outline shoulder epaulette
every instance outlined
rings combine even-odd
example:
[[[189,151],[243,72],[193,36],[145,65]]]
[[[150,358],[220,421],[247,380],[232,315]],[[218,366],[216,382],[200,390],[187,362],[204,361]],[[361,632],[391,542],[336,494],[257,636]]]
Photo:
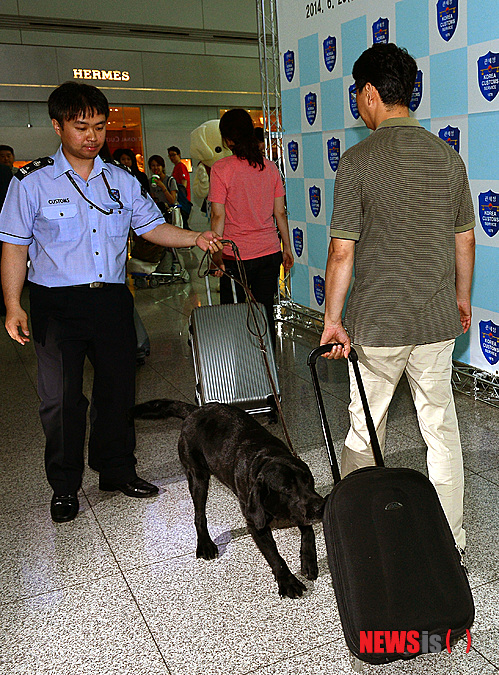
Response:
[[[54,161],[52,157],[42,157],[44,158],[39,158],[29,163],[18,169],[18,171],[13,175],[19,180],[21,180],[30,174],[37,170],[54,164]]]
[[[131,168],[122,164],[116,160],[110,160],[104,159],[103,161],[107,164],[111,164],[121,169],[126,171],[131,174]]]

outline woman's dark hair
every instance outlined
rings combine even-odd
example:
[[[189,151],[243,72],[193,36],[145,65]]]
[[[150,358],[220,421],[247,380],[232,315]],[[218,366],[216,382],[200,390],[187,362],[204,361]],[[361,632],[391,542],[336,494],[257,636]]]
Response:
[[[140,171],[138,167],[135,153],[129,149],[116,149],[113,154],[113,160],[120,162],[122,156],[125,155],[130,158],[131,162],[132,162],[131,171],[134,176],[138,171]]]
[[[152,155],[148,160],[148,165],[150,169],[151,167],[151,163],[154,161],[158,164],[165,168],[165,161],[163,157],[159,155],[155,154],[157,155]]]
[[[250,165],[256,168],[258,166],[262,170],[265,168],[263,156],[258,146],[258,141],[255,135],[252,119],[247,111],[243,109],[233,109],[228,111],[222,116],[219,126],[220,132],[225,145],[228,147],[227,141],[231,141],[233,145],[231,148],[233,154],[242,159],[246,159]]]
[[[417,71],[417,64],[413,57],[409,55],[405,48],[401,48],[393,43],[385,44],[379,43],[373,45],[365,51],[361,55],[354,64],[352,73],[357,90],[360,92],[369,81],[377,90],[383,103],[388,106],[401,105],[408,107],[413,93]]]
[[[180,149],[176,146],[171,146],[167,148],[167,151],[168,153],[172,151],[181,156],[181,154]]]
[[[105,115],[106,120],[109,115],[109,104],[104,94],[95,86],[68,81],[56,88],[50,95],[48,101],[48,110],[50,118],[56,120],[63,128],[64,122],[76,119],[81,115],[86,116]]]

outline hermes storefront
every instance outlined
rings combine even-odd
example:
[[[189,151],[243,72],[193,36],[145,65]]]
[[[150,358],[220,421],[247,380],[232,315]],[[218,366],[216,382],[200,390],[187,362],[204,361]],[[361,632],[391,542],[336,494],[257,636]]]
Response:
[[[111,152],[118,147],[127,147],[134,150],[140,159],[154,153],[166,155],[168,145],[178,145],[186,159],[189,154],[189,137],[191,131],[206,120],[218,118],[220,109],[231,107],[261,108],[259,59],[231,56],[163,53],[0,44],[0,141],[15,148],[16,159],[23,162],[53,153],[58,146],[58,140],[52,130],[46,107],[48,95],[58,84],[70,80],[92,84],[101,88],[109,100],[111,111],[108,128],[108,142]]]

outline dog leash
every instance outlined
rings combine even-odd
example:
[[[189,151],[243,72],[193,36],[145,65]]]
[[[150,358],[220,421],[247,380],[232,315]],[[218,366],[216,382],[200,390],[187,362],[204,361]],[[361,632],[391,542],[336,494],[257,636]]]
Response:
[[[281,424],[289,449],[293,456],[298,457],[293,447],[285,421],[276,385],[272,375],[268,358],[267,349],[264,342],[264,337],[267,332],[267,326],[264,320],[265,330],[261,332],[256,312],[262,317],[264,316],[247,283],[246,272],[236,244],[231,240],[220,240],[221,243],[231,245],[235,258],[240,279],[234,277],[220,267],[217,263],[213,261],[209,250],[205,251],[198,268],[198,276],[201,278],[206,277],[210,272],[212,265],[230,279],[241,286],[244,290],[248,306],[247,319],[246,323],[248,331],[259,341],[259,348],[262,354],[264,362],[276,405]],[[201,271],[206,258],[208,258],[207,269],[203,272]],[[251,317],[256,330],[253,330],[250,324],[250,315]]]

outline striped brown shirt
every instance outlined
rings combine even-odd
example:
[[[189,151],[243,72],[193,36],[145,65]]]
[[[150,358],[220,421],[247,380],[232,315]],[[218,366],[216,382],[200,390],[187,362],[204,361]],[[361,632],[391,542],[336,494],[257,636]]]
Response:
[[[455,234],[474,228],[473,205],[464,163],[458,153],[446,143],[420,126],[416,119],[403,117],[386,119],[370,136],[345,152],[340,161],[334,191],[334,207],[331,224],[331,237],[355,240],[355,280],[347,305],[344,325],[354,343],[367,346],[396,346],[431,343],[456,338],[462,331],[455,292]]]

